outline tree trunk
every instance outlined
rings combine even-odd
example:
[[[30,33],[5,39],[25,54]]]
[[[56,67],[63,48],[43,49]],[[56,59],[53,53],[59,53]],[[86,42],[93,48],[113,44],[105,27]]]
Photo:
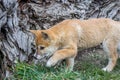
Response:
[[[31,54],[32,55],[34,53],[35,49],[34,44],[35,46],[34,42],[34,38],[32,34],[28,31],[19,26],[19,19],[17,13],[18,15],[18,2],[15,0],[0,0],[0,40],[1,38],[0,45],[0,76],[1,80],[5,77],[9,77],[10,76],[10,72],[12,72],[14,68],[16,62],[17,63],[19,61],[28,61]]]
[[[27,30],[32,29],[47,29],[51,27],[53,25],[65,19],[71,19],[75,18],[80,19],[97,18],[101,17],[110,18],[116,20],[120,20],[120,0],[17,0],[19,1],[16,0],[0,0],[0,44],[0,78],[8,77],[10,72],[14,70],[14,66],[16,62],[21,61],[31,61],[29,60],[34,58],[29,58],[35,53],[35,49],[34,38],[32,34]],[[19,2],[19,9],[18,7],[18,3]]]

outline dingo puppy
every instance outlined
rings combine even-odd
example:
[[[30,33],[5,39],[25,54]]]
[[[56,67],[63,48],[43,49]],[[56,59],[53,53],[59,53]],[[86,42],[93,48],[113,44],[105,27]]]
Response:
[[[74,64],[74,60],[77,54],[77,52],[79,49],[83,49],[96,46],[100,44],[101,43],[103,43],[103,48],[104,50],[107,54],[109,58],[109,60],[108,65],[104,68],[102,69],[105,71],[111,71],[114,67],[116,64],[117,58],[118,60],[117,48],[120,41],[120,22],[115,21],[110,19],[104,18],[100,18],[98,19],[81,20],[75,19],[71,19],[65,20],[55,25],[49,29],[45,30],[30,30],[31,32],[35,34],[36,38],[37,52],[42,55],[46,55],[47,54],[52,55],[52,56],[47,62],[46,66],[50,67],[55,65],[58,61],[65,59],[66,59],[67,63],[67,67],[71,70],[73,69]]]

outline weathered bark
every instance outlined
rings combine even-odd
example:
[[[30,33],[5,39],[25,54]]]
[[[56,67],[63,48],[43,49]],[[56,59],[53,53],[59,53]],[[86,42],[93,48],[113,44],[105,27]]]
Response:
[[[13,68],[15,63],[18,61],[29,61],[29,57],[34,54],[35,49],[34,44],[34,38],[32,34],[27,31],[27,30],[32,29],[46,29],[59,22],[65,19],[74,19],[72,18],[82,19],[95,18],[102,17],[111,18],[115,20],[120,20],[120,0],[18,0],[19,4],[20,4],[18,9],[18,4],[16,0],[0,0],[0,44],[0,78],[4,78],[6,75],[6,78],[9,74],[9,71],[13,69],[10,68]]]
[[[116,20],[120,20],[120,0],[29,0],[32,2],[23,5],[22,8],[22,16],[24,13],[24,19],[26,15],[26,18],[24,22],[23,20],[23,23],[27,23],[28,26],[29,24],[29,28],[34,29],[46,29],[59,22],[65,19],[71,19],[75,18],[80,19],[97,18],[102,17],[110,18]]]
[[[18,10],[18,2],[15,0],[0,0],[0,38],[1,36],[0,41],[1,39],[0,44],[0,78],[3,79],[4,77],[8,77],[10,76],[10,72],[12,72],[14,67],[15,63],[19,61],[28,61],[30,56],[31,55],[35,52],[32,51],[35,51],[34,46],[35,45],[34,42],[34,38],[32,34],[28,31],[24,29],[22,29],[19,25],[19,19],[17,14]]]

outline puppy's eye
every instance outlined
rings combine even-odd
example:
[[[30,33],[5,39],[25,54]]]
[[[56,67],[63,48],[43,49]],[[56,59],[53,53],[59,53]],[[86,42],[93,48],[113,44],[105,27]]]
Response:
[[[41,50],[42,50],[46,47],[41,46],[40,49]]]

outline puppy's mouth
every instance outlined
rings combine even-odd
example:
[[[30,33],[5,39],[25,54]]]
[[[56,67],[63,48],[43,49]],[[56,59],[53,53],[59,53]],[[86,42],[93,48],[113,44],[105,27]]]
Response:
[[[53,55],[48,55],[46,52],[44,55],[40,55],[36,53],[35,53],[33,57],[34,57],[34,59],[42,61],[43,59],[47,60]]]

